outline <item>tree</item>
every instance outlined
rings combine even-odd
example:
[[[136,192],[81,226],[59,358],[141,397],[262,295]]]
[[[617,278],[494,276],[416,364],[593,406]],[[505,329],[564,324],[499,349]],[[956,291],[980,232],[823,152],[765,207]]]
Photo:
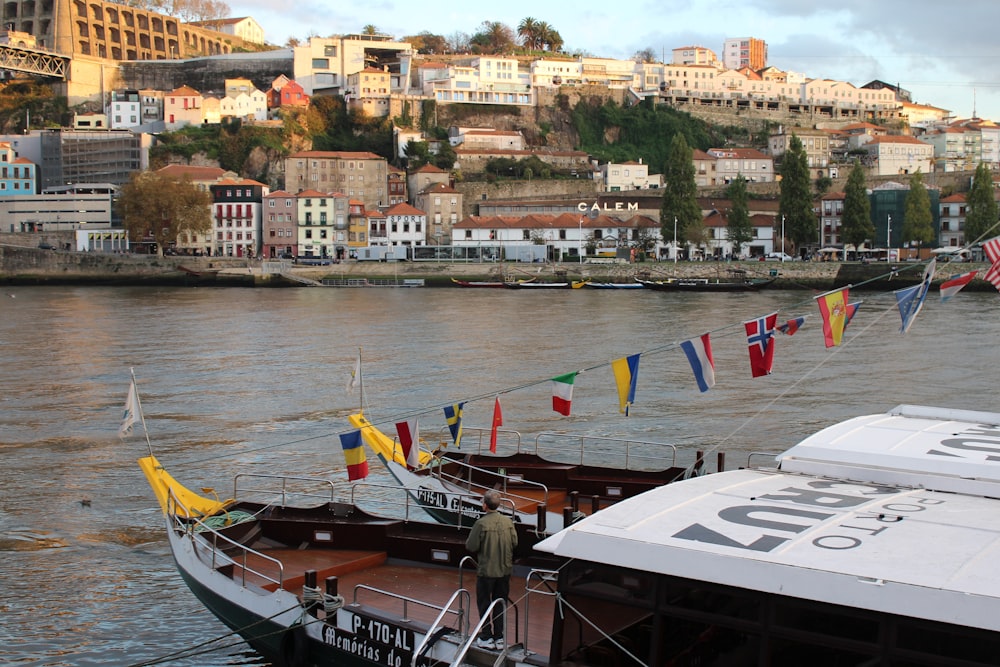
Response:
[[[643,63],[647,64],[656,62],[656,53],[652,47],[647,47],[636,52],[633,56],[633,60],[638,63]]]
[[[781,165],[780,199],[777,223],[781,224],[784,232],[782,240],[790,239],[794,246],[817,241],[817,218],[813,208],[807,157],[801,141],[797,136],[793,134]]]
[[[728,214],[727,236],[733,247],[732,252],[734,256],[739,257],[742,253],[742,246],[749,243],[754,239],[754,231],[750,220],[746,180],[741,175],[730,184],[727,195],[731,200],[731,207]]]
[[[833,180],[831,177],[824,175],[816,178],[815,183],[815,187],[817,194],[821,197],[829,191],[833,184]]]
[[[373,36],[379,34],[376,26],[372,24],[366,24],[362,29],[362,34],[364,35]]]
[[[933,217],[930,200],[927,190],[922,181],[922,175],[919,169],[911,177],[909,182],[910,188],[905,200],[904,217],[902,229],[902,237],[904,241],[916,242],[917,247],[934,243],[936,239],[933,227]]]
[[[479,31],[469,39],[473,52],[493,55],[506,53],[510,51],[515,41],[514,31],[504,23],[496,21],[484,21],[481,25]]]
[[[539,22],[535,19],[531,17],[526,17],[518,24],[517,33],[521,38],[521,43],[524,48],[531,50],[540,50],[542,42],[538,30]]]
[[[448,44],[447,40],[444,36],[434,34],[428,31],[423,31],[416,35],[406,36],[401,40],[411,44],[418,53],[431,55],[440,54],[445,54],[448,50]]]
[[[992,181],[992,175],[986,163],[979,163],[974,176],[972,185],[966,196],[965,245],[972,245],[995,233],[995,229],[998,219],[998,209],[993,190]]]
[[[873,239],[875,234],[874,226],[871,220],[871,208],[870,201],[867,191],[865,173],[859,162],[855,160],[846,185],[844,207],[841,219],[841,230],[840,235],[844,244],[853,245],[856,249],[869,240]]]
[[[176,242],[181,234],[198,234],[208,232],[211,228],[211,195],[207,192],[200,190],[186,178],[180,181],[152,171],[132,172],[129,180],[122,188],[118,204],[124,227],[128,232],[131,239],[141,239],[151,235],[157,244],[158,255],[162,256],[165,247]]]
[[[674,135],[663,171],[665,183],[660,215],[661,232],[664,239],[673,239],[676,221],[677,239],[699,244],[704,241],[704,230],[701,210],[698,204],[693,153],[682,133]]]

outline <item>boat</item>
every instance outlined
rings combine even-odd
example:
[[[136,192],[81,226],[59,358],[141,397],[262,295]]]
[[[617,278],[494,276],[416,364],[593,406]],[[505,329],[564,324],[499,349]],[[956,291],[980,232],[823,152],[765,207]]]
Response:
[[[488,451],[490,429],[463,426],[462,450],[450,450],[439,447],[432,452],[421,447],[416,466],[409,466],[398,440],[380,430],[359,412],[348,416],[349,423],[359,430],[363,440],[405,492],[436,521],[451,525],[471,526],[482,513],[482,499],[486,489],[499,488],[509,504],[503,509],[519,524],[535,526],[540,533],[553,532],[583,516],[658,486],[704,471],[703,456],[695,453],[693,468],[677,463],[677,447],[665,443],[540,432],[529,445],[516,431],[497,429],[500,440],[512,443],[513,453],[495,454]],[[718,469],[724,468],[724,457],[719,456]]]
[[[505,282],[504,286],[508,288],[517,289],[578,289],[583,287],[589,283],[589,280],[585,279],[584,280],[574,281],[544,282],[529,282],[525,281]]]
[[[586,286],[592,289],[644,289],[645,286],[640,282],[634,279],[632,282],[589,282]]]
[[[401,667],[418,664],[605,667],[621,665],[946,665],[972,667],[995,665],[1000,648],[1000,581],[995,566],[1000,549],[1000,414],[913,406],[900,406],[887,412],[855,418],[824,428],[771,460],[775,464],[696,476],[652,489],[583,518],[516,555],[502,648],[490,650],[475,646],[479,625],[473,609],[474,565],[464,550],[465,528],[376,517],[330,498],[329,481],[259,475],[237,477],[232,499],[222,500],[192,492],[172,478],[152,454],[139,460],[162,508],[172,554],[183,580],[208,608],[269,661],[289,666]]]
[[[731,269],[725,278],[715,277],[711,278],[701,277],[673,277],[661,280],[636,279],[645,288],[660,291],[726,292],[759,290],[775,282],[776,278],[749,278],[745,271],[740,269]]]
[[[452,283],[460,287],[469,288],[506,288],[508,282],[525,283],[530,283],[537,279],[533,277],[526,279],[513,280],[479,281],[458,280],[453,277],[451,279]]]

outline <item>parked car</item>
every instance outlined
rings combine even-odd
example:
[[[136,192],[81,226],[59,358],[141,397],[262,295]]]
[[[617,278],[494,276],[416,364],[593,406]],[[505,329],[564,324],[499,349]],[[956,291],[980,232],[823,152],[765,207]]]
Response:
[[[55,250],[55,247],[51,244],[47,242],[41,242],[37,245],[39,249],[48,250]]]
[[[782,252],[774,252],[768,253],[765,257],[765,261],[783,261],[787,262],[791,261],[795,261],[795,258]]]

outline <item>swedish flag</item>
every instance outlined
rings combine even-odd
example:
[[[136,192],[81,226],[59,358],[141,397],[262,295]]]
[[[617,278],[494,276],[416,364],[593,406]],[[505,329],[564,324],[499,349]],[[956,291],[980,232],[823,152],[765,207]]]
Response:
[[[451,434],[456,447],[460,447],[462,432],[462,414],[464,406],[463,402],[444,407],[444,414]]]

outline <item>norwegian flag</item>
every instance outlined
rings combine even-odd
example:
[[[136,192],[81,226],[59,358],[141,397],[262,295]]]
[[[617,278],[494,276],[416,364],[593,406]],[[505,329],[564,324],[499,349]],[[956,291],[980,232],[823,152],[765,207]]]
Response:
[[[749,321],[744,322],[747,338],[751,369],[753,378],[771,374],[775,344],[775,328],[777,317],[777,311],[768,315]]]

